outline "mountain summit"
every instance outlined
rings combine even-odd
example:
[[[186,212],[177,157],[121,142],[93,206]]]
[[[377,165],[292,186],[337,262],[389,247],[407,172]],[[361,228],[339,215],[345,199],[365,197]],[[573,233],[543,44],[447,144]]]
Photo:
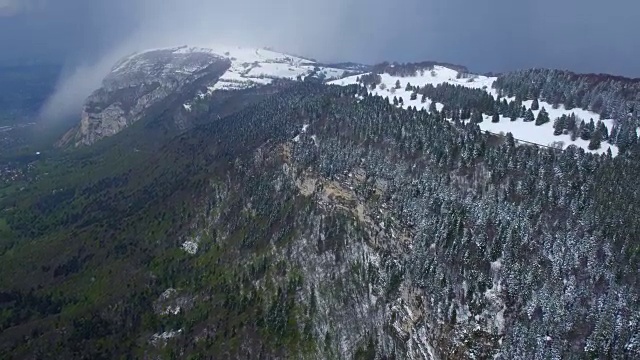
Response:
[[[170,94],[179,94],[185,98],[184,109],[190,111],[193,102],[210,95],[216,90],[237,90],[270,84],[274,81],[283,79],[294,80],[303,80],[308,77],[313,77],[323,80],[333,80],[352,73],[349,68],[336,68],[319,64],[314,61],[265,49],[236,47],[203,48],[182,46],[175,48],[149,50],[131,55],[119,61],[103,81],[102,87],[94,92],[84,103],[80,124],[71,130],[59,141],[58,145],[90,145],[103,138],[115,135],[126,127],[140,120],[149,109],[166,99]]]

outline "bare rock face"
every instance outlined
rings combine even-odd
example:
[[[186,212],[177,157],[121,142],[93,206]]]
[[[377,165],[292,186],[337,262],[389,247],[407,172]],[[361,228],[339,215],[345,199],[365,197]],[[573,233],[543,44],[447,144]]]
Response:
[[[74,145],[72,146],[90,145],[103,138],[115,135],[144,116],[147,109],[165,99],[172,93],[179,92],[184,88],[206,77],[216,78],[223,74],[230,66],[229,60],[204,49],[200,51],[192,49],[185,51],[181,48],[150,51],[128,57],[116,64],[111,72],[103,81],[102,87],[94,92],[84,103],[80,124],[72,129],[58,142],[58,146]]]

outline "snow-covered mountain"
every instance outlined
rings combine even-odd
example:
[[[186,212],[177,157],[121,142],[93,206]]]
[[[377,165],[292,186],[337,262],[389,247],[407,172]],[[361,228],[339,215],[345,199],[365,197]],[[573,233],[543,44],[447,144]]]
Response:
[[[353,74],[351,66],[343,68],[322,65],[314,61],[265,49],[236,47],[216,46],[210,48],[182,46],[174,48],[154,49],[130,55],[119,61],[105,78],[101,88],[97,90],[86,100],[80,124],[65,135],[58,145],[89,145],[103,138],[114,135],[133,123],[141,119],[152,106],[161,102],[171,95],[177,95],[185,99],[183,106],[185,110],[190,111],[193,102],[211,95],[216,91],[229,90],[237,90],[270,84],[276,79],[303,80],[309,77],[315,77],[322,81],[336,79]]]
[[[330,84],[344,86],[358,84],[363,85],[362,77],[373,75],[366,71],[374,71],[378,79],[375,86],[366,86],[368,93],[389,98],[390,103],[402,99],[397,105],[406,108],[410,107],[429,111],[433,99],[416,95],[417,88],[446,84],[484,91],[495,99],[505,99],[509,105],[515,101],[515,97],[507,97],[495,87],[497,77],[472,74],[465,67],[429,62],[416,64],[390,65],[370,67],[353,63],[326,65],[313,60],[265,49],[231,46],[183,47],[149,50],[126,57],[117,63],[103,82],[103,86],[91,95],[86,101],[80,125],[65,135],[59,144],[89,145],[102,138],[114,135],[126,127],[142,118],[149,109],[171,95],[179,94],[181,111],[191,112],[197,103],[219,91],[240,90],[268,85],[279,79],[299,81],[312,77]],[[518,100],[518,105],[531,110],[535,118],[544,108],[550,120],[544,124],[524,120],[524,112],[518,117],[501,114],[496,122],[491,113],[485,113],[478,124],[481,129],[496,134],[511,133],[517,141],[564,149],[571,144],[594,153],[605,153],[610,151],[614,157],[618,151],[615,145],[603,141],[599,148],[589,149],[590,141],[571,135],[567,132],[559,133],[554,129],[554,121],[563,116],[575,116],[576,121],[599,121],[599,113],[578,108],[567,109],[563,104],[552,105],[540,99],[539,107],[533,106],[533,99]],[[611,119],[601,119],[606,129],[611,129],[615,122]],[[442,110],[444,103],[436,102],[435,107],[438,111]]]
[[[220,78],[215,84],[208,88],[210,93],[216,90],[243,89],[248,87],[268,84],[277,79],[302,80],[308,76],[317,76],[327,80],[336,79],[349,75],[348,69],[327,67],[320,65],[314,61],[265,49],[234,47],[219,47],[211,49],[184,47],[176,50],[175,53],[209,52],[222,55],[231,61],[231,67]]]
[[[549,115],[551,121],[538,126],[533,122],[524,122],[522,116],[514,121],[501,114],[499,122],[492,122],[491,115],[483,114],[483,121],[478,124],[482,130],[497,134],[513,133],[514,138],[523,142],[559,148],[565,148],[570,145],[575,145],[582,148],[586,151],[597,153],[605,153],[610,149],[614,157],[618,151],[616,146],[604,142],[599,149],[589,151],[589,141],[578,138],[573,140],[569,134],[554,135],[554,120],[564,115],[568,116],[573,114],[578,118],[586,121],[599,119],[600,115],[594,112],[578,108],[567,109],[561,104],[556,108],[544,101],[539,101],[539,108],[532,111],[536,118],[543,108]],[[407,85],[422,87],[429,85],[437,86],[443,84],[457,85],[474,89],[483,89],[495,99],[500,95],[493,85],[498,78],[460,72],[444,66],[436,65],[430,68],[419,70],[417,74],[410,76],[391,75],[387,73],[380,74],[380,82],[374,89],[367,87],[369,93],[389,98],[390,103],[394,103],[393,98],[404,100],[398,106],[405,108],[413,107],[427,111],[431,106],[432,100],[427,97],[424,102],[420,96],[412,100],[413,89],[407,89]],[[332,81],[329,84],[346,86],[360,83],[360,76],[356,75]],[[526,100],[521,103],[528,109],[532,108],[533,100]],[[601,121],[610,129],[613,124],[613,119],[605,119]],[[438,111],[442,110],[444,104],[436,103],[436,107]],[[510,103],[516,99],[513,97],[504,97]]]

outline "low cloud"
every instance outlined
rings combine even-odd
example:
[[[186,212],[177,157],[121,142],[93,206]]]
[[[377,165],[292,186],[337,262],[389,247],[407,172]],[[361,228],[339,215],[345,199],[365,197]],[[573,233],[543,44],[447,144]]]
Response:
[[[114,64],[120,56],[119,52],[115,52],[94,63],[78,65],[63,72],[62,76],[59,80],[54,92],[46,102],[40,112],[40,118],[45,121],[58,121],[67,119],[71,117],[78,118],[81,112],[83,103],[87,96],[100,87],[103,78],[107,75]]]

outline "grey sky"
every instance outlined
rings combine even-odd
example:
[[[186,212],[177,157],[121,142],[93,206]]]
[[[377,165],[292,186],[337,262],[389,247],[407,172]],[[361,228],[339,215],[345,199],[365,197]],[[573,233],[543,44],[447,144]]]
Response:
[[[73,89],[79,94],[90,90],[117,57],[138,49],[174,45],[220,42],[243,45],[268,46],[326,61],[352,61],[373,63],[385,60],[408,61],[433,60],[457,63],[479,72],[496,72],[529,67],[548,67],[568,69],[580,72],[606,72],[640,78],[640,20],[640,2],[633,0],[367,0],[126,0],[0,0],[0,62],[34,59],[42,61],[64,61],[70,68],[68,76],[84,81],[82,89]],[[63,81],[60,87],[71,86]]]
[[[396,1],[382,0],[240,0],[230,1],[180,0],[0,0],[0,56],[7,58],[36,57],[42,59],[62,59],[75,63],[92,62],[134,34],[138,39],[132,47],[160,46],[165,42],[186,43],[206,37],[278,47],[327,60],[352,60],[370,63],[387,59],[404,61],[432,59],[460,63],[478,71],[500,71],[531,66],[569,68],[577,71],[610,72],[631,76],[640,76],[640,39],[639,2],[632,0],[520,0],[402,0]]]

